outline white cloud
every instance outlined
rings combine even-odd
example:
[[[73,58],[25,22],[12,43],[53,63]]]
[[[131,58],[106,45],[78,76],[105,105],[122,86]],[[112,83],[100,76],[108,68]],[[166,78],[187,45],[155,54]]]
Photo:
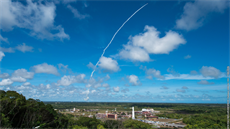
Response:
[[[132,61],[135,61],[146,62],[150,61],[150,58],[148,53],[142,48],[130,45],[124,45],[124,49],[122,49],[119,53],[120,58],[124,59],[128,59]]]
[[[144,68],[145,71],[148,76],[147,77],[147,78],[152,79],[152,75],[153,76],[159,79],[164,79],[164,76],[162,76],[160,71],[153,68],[151,69]]]
[[[90,93],[89,89],[87,90],[82,92],[82,94],[84,94],[88,95]]]
[[[9,76],[9,74],[7,73],[2,73],[4,74],[0,74],[0,78],[8,78]]]
[[[26,82],[26,79],[22,77],[18,76],[14,76],[10,78],[12,81],[17,82]]]
[[[212,77],[205,77],[201,75],[196,75],[184,74],[180,74],[180,76],[175,76],[171,74],[166,74],[164,76],[166,81],[167,80],[175,79],[182,80],[195,80],[210,79],[215,79]],[[159,80],[161,80],[160,78]]]
[[[43,64],[36,65],[32,67],[32,70],[36,73],[45,73],[50,74],[59,75],[58,70],[57,72],[57,68],[52,65],[48,65],[47,63],[43,63]]]
[[[30,90],[31,88],[32,87],[21,86],[19,87],[15,87],[19,90]]]
[[[107,87],[111,86],[107,83],[102,84],[103,87]]]
[[[62,79],[57,81],[57,85],[60,86],[60,85],[63,86],[68,86],[74,83],[84,83],[87,81],[83,78],[85,78],[85,74],[79,74],[81,75],[73,76],[67,76],[65,75],[61,78]]]
[[[2,61],[2,60],[5,55],[1,50],[0,52],[0,61]]]
[[[11,47],[9,48],[0,47],[0,51],[7,53],[14,53],[15,52],[13,47],[12,49]]]
[[[12,74],[12,77],[21,77],[27,79],[32,79],[34,77],[34,73],[32,72],[27,72],[27,70],[25,69],[17,69],[19,70],[15,70]]]
[[[141,85],[141,84],[138,77],[135,75],[132,75],[128,76],[128,79],[131,84],[135,86],[140,85]]]
[[[89,97],[87,96],[87,97],[83,99],[86,101],[88,101]]]
[[[189,55],[188,55],[184,57],[184,59],[188,59],[192,57]]]
[[[146,25],[144,29],[145,33],[142,33],[133,37],[130,38],[130,42],[135,46],[143,47],[148,53],[157,54],[168,54],[175,49],[181,44],[185,44],[186,42],[182,36],[177,33],[170,30],[171,31],[166,32],[166,34],[164,37],[160,38],[159,35],[160,33],[155,27]]]
[[[171,67],[172,68],[168,68],[167,71],[168,72],[172,74],[174,76],[179,76],[181,75],[177,72]]]
[[[182,15],[181,14],[181,18],[176,21],[176,27],[179,29],[183,29],[189,31],[195,29],[196,29],[202,26],[204,22],[206,17],[210,15],[210,14],[214,12],[223,13],[224,11],[228,6],[227,0],[219,0],[211,1],[199,0],[195,0],[195,2],[187,2],[184,7],[184,11]]]
[[[111,59],[113,58],[108,58],[103,56],[103,58],[102,56],[99,60],[99,62],[98,66],[106,71],[116,72],[120,69],[116,60]]]
[[[8,43],[8,39],[3,37],[2,36],[0,33],[0,40],[5,42]]]
[[[182,35],[170,30],[168,32],[167,31],[165,36],[160,38],[159,35],[160,33],[155,27],[146,25],[144,29],[145,33],[141,33],[132,37],[132,36],[129,37],[129,41],[127,45],[124,45],[124,47],[119,53],[120,58],[127,59],[129,59],[133,61],[139,61],[143,62],[147,61],[151,61],[149,54],[168,54],[175,49],[181,44],[185,44],[186,42]]]
[[[117,86],[118,87],[113,87],[113,91],[115,92],[119,92],[120,88]]]
[[[18,50],[24,53],[27,52],[33,52],[33,47],[29,46],[28,46],[24,43],[21,45],[19,45],[15,48]]]
[[[89,78],[91,79],[87,80],[87,84],[85,85],[88,89],[90,87],[97,88],[103,86],[103,87],[107,87],[108,89],[109,85],[109,84],[106,83],[102,84],[103,82],[109,80],[110,78],[108,74],[104,77],[102,78],[99,77],[97,80],[93,78]]]
[[[87,66],[88,68],[95,69],[96,68],[90,61],[89,64]]]
[[[108,81],[110,78],[111,77],[107,74],[105,78],[105,81]]]
[[[92,90],[91,93],[95,93],[96,91],[97,90]]]
[[[31,85],[31,83],[30,82],[26,82],[22,85],[27,86]]]
[[[71,12],[75,15],[73,16],[81,20],[82,19],[84,19],[90,17],[88,14],[82,14],[75,8],[70,5],[68,5],[67,8],[71,10]]]
[[[56,7],[54,3],[52,2],[45,2],[45,4],[42,4],[42,2],[34,2],[33,4],[32,0],[27,0],[27,4],[25,5],[17,1],[13,2],[10,0],[4,0],[4,2],[1,2],[0,7],[2,12],[5,12],[0,15],[1,26],[0,30],[1,29],[4,31],[8,31],[13,30],[14,27],[24,28],[30,30],[30,35],[35,36],[42,39],[50,39],[57,38],[62,40],[63,39],[69,39],[69,35],[66,34],[61,26],[55,26],[54,24],[54,20],[56,15],[55,13]],[[56,33],[51,33],[51,31],[56,31]]]
[[[66,65],[59,63],[61,64],[58,64],[59,69],[63,72],[66,73],[68,71],[70,73],[72,73],[72,71],[69,67],[68,69],[68,65]]]
[[[205,85],[210,85],[215,83],[213,82],[209,82],[206,80],[200,80],[202,81],[198,82],[198,84]]]
[[[209,68],[208,66],[204,66],[200,69],[200,73],[205,77],[213,77],[217,79],[218,78],[222,75],[221,74],[220,70],[216,69],[217,68],[210,66]]]
[[[0,86],[3,86],[10,85],[14,82],[12,80],[8,79],[4,79],[0,82]]]

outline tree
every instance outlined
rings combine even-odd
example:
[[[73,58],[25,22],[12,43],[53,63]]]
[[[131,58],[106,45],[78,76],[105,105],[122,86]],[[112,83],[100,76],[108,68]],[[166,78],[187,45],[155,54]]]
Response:
[[[128,120],[123,123],[123,124],[125,128],[140,129],[151,129],[152,128],[151,125],[148,124],[140,121],[134,120]]]
[[[44,103],[39,100],[35,100],[31,98],[30,97],[27,101],[25,98],[22,94],[19,94],[15,91],[7,91],[7,92],[0,90],[1,95],[0,96],[0,100],[1,106],[0,104],[1,116],[0,120],[1,122],[0,127],[9,128],[9,127],[14,128],[31,128],[37,126],[39,126],[43,128],[67,128],[68,122],[68,118],[61,114],[58,114],[53,108],[50,104],[45,105]]]
[[[99,124],[97,125],[97,129],[105,129],[103,125]]]

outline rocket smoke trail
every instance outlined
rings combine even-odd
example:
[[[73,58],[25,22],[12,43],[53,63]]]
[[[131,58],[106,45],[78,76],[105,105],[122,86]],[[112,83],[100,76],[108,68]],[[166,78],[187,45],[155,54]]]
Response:
[[[149,3],[147,3],[141,7],[130,16],[122,25],[116,32],[113,36],[110,42],[109,43],[103,51],[103,52],[100,58],[103,57],[104,54],[106,50],[112,42],[114,38],[116,35],[120,30],[126,23],[127,22],[139,11]],[[92,78],[93,74],[94,73],[97,66],[99,62],[99,59],[95,66],[93,71],[92,71],[90,79]],[[89,98],[87,93],[86,96],[85,100],[87,101]]]
[[[113,36],[111,40],[105,49],[104,49],[102,54],[101,56],[102,58],[106,50],[112,42],[114,38],[116,35],[120,30],[126,23],[127,22],[140,10],[148,4],[147,2],[145,5],[144,5],[132,14],[122,25],[116,32]],[[96,68],[99,62],[99,59],[94,68],[94,69],[91,74],[91,78],[92,78],[94,71],[95,73],[95,68]]]

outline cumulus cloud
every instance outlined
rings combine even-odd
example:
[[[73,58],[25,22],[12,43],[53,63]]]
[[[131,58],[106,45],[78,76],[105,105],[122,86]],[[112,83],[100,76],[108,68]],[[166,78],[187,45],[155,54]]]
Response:
[[[106,71],[116,72],[120,69],[116,60],[111,59],[113,58],[108,58],[103,56],[103,58],[102,56],[99,60],[99,64],[98,65],[100,68],[105,70]]]
[[[21,77],[27,79],[32,79],[34,77],[34,73],[32,72],[27,72],[27,70],[25,69],[17,69],[19,70],[15,70],[12,74],[12,77]]]
[[[89,64],[87,66],[88,68],[95,69],[96,68],[90,61]]]
[[[91,87],[95,88],[102,87],[109,88],[109,84],[106,83],[102,84],[104,81],[108,81],[110,78],[108,74],[104,77],[102,78],[100,78],[100,77],[96,79],[92,78],[91,77],[88,81],[87,79],[87,84],[85,85],[87,88]]]
[[[120,88],[117,86],[118,87],[113,87],[113,91],[115,92],[119,92]]]
[[[184,11],[182,15],[181,14],[181,18],[176,21],[176,28],[186,30],[188,31],[196,29],[202,26],[205,21],[205,20],[211,13],[215,12],[219,13],[223,13],[224,11],[228,6],[227,0],[221,0],[209,1],[199,0],[195,0],[195,2],[187,2],[184,7]]]
[[[161,75],[161,72],[160,71],[153,68],[149,69],[148,69],[145,67],[142,66],[139,68],[144,70],[146,74],[148,79],[152,79],[154,77],[158,79],[164,79],[165,77]]]
[[[0,86],[3,86],[10,85],[14,82],[10,79],[4,79],[0,82]]]
[[[65,75],[61,78],[62,79],[57,81],[57,85],[60,86],[60,85],[63,86],[68,86],[74,83],[84,83],[87,81],[83,78],[85,78],[85,74],[79,74],[81,75],[73,76],[67,76]]]
[[[107,87],[111,86],[107,83],[102,84],[103,87]]]
[[[75,15],[73,16],[81,20],[86,18],[91,17],[87,14],[82,14],[75,8],[70,5],[68,5],[67,8],[71,10],[71,12]]]
[[[83,99],[86,101],[90,100],[89,99],[88,95],[86,98]]]
[[[31,85],[31,83],[30,82],[26,82],[22,85],[27,86]]]
[[[29,46],[28,46],[24,43],[21,45],[19,45],[15,48],[18,50],[24,53],[27,52],[33,52],[33,47]]]
[[[185,44],[186,42],[182,36],[177,33],[170,30],[171,31],[166,32],[166,34],[164,37],[160,38],[159,35],[160,33],[155,27],[146,25],[144,29],[145,33],[142,33],[133,37],[130,38],[130,42],[135,46],[143,47],[148,53],[157,54],[168,54],[175,49],[181,44]]]
[[[18,76],[14,76],[10,78],[12,81],[17,82],[26,82],[26,79],[22,77]]]
[[[205,85],[210,85],[215,83],[213,82],[209,82],[206,80],[200,80],[202,81],[198,82],[198,84]]]
[[[214,77],[205,77],[202,75],[196,75],[184,74],[180,74],[180,76],[175,76],[171,74],[166,74],[164,76],[166,81],[167,80],[175,79],[182,80],[195,80],[210,79],[214,79]],[[161,80],[160,78],[159,80]]]
[[[124,49],[121,50],[118,55],[119,55],[121,59],[127,59],[133,61],[147,62],[150,61],[150,58],[148,53],[142,48],[130,45],[124,45]]]
[[[188,55],[184,57],[184,59],[188,59],[192,57],[189,55]]]
[[[95,93],[96,91],[97,90],[92,90],[91,93]]]
[[[10,75],[7,73],[2,73],[4,74],[0,74],[0,78],[8,78]]]
[[[56,15],[55,13],[56,7],[54,3],[52,2],[45,2],[45,4],[42,4],[42,2],[32,2],[32,0],[27,0],[27,4],[23,4],[17,1],[12,2],[11,0],[6,0],[3,2],[1,2],[0,7],[2,12],[4,12],[4,13],[0,15],[1,26],[0,28],[4,31],[8,31],[13,30],[14,27],[24,28],[30,31],[30,35],[35,36],[42,39],[52,39],[57,38],[61,40],[64,39],[69,39],[69,35],[68,35],[64,32],[64,28],[63,28],[59,25],[60,26],[55,26],[54,24],[54,20]],[[51,33],[51,31],[56,31],[56,33]]]
[[[186,42],[182,35],[170,30],[171,31],[166,32],[165,36],[163,37],[159,37],[160,32],[158,31],[157,30],[155,27],[146,25],[144,29],[144,33],[141,33],[132,37],[132,36],[129,37],[129,41],[127,45],[124,45],[124,47],[119,53],[120,58],[127,59],[134,61],[146,62],[151,61],[149,54],[168,54],[182,44],[185,44]]]
[[[68,69],[68,65],[65,65],[60,63],[59,62],[58,67],[62,72],[66,73],[68,71],[70,73],[72,73],[72,71],[69,67]]]
[[[0,33],[0,40],[5,42],[8,43],[8,39],[3,37],[2,36]]]
[[[45,73],[50,74],[59,75],[58,71],[56,67],[52,65],[48,65],[47,63],[43,63],[43,64],[36,65],[32,67],[32,71],[34,71],[36,73]]]
[[[172,68],[168,68],[167,71],[168,72],[172,74],[173,76],[177,76],[177,77],[181,75]]]
[[[82,94],[86,94],[87,96],[90,92],[89,89],[85,91],[82,91],[81,95]]]
[[[1,50],[0,52],[0,61],[2,61],[2,60],[5,55]]]
[[[0,51],[7,53],[14,53],[15,51],[13,50],[15,49],[10,47],[8,48],[0,47]]]
[[[130,83],[134,86],[141,85],[141,82],[140,82],[138,77],[135,75],[134,75],[127,76],[128,79]]]
[[[213,77],[217,79],[218,78],[222,75],[221,74],[220,70],[219,70],[214,67],[211,66],[207,67],[209,66],[204,66],[200,69],[200,73],[205,77]]]

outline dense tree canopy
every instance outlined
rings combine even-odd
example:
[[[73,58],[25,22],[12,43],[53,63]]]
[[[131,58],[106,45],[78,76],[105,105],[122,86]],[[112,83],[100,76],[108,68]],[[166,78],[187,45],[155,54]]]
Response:
[[[7,128],[30,128],[38,126],[42,128],[62,128],[85,129],[102,129],[109,128],[114,129],[121,128],[138,129],[142,128],[144,129],[153,128],[148,124],[140,121],[132,120],[120,121],[122,120],[107,120],[103,122],[95,118],[95,115],[93,118],[85,117],[81,117],[77,119],[74,119],[74,116],[70,114],[64,115],[55,111],[52,105],[56,105],[57,104],[47,103],[45,104],[39,100],[35,100],[31,98],[27,99],[21,94],[20,94],[15,91],[6,91],[0,90],[0,109],[1,113],[0,122],[0,127]],[[167,111],[163,112],[162,114],[158,114],[158,116],[176,119],[183,118],[183,122],[187,124],[187,128],[226,128],[227,125],[226,106],[222,105],[212,104],[208,105],[196,104],[137,104],[136,108],[145,108],[150,105],[154,106],[155,105],[154,109],[163,109],[167,108]],[[122,109],[136,105],[132,103],[79,103],[79,105],[96,106],[103,106],[108,105],[111,107],[118,107]],[[61,107],[65,107],[65,104],[68,107],[74,107],[74,103],[67,102],[59,105]],[[168,112],[172,110],[174,112]]]
[[[31,99],[31,98],[27,100],[26,99],[22,94],[18,94],[17,92],[13,91],[7,91],[7,92],[0,90],[0,100],[1,106],[0,104],[1,116],[0,120],[1,122],[1,127],[2,127],[10,128],[8,127],[16,128],[30,128],[38,126],[46,128],[50,127],[53,128],[66,128],[68,124],[68,119],[64,115],[60,114],[57,113],[50,104],[45,105],[44,103],[38,100]]]

